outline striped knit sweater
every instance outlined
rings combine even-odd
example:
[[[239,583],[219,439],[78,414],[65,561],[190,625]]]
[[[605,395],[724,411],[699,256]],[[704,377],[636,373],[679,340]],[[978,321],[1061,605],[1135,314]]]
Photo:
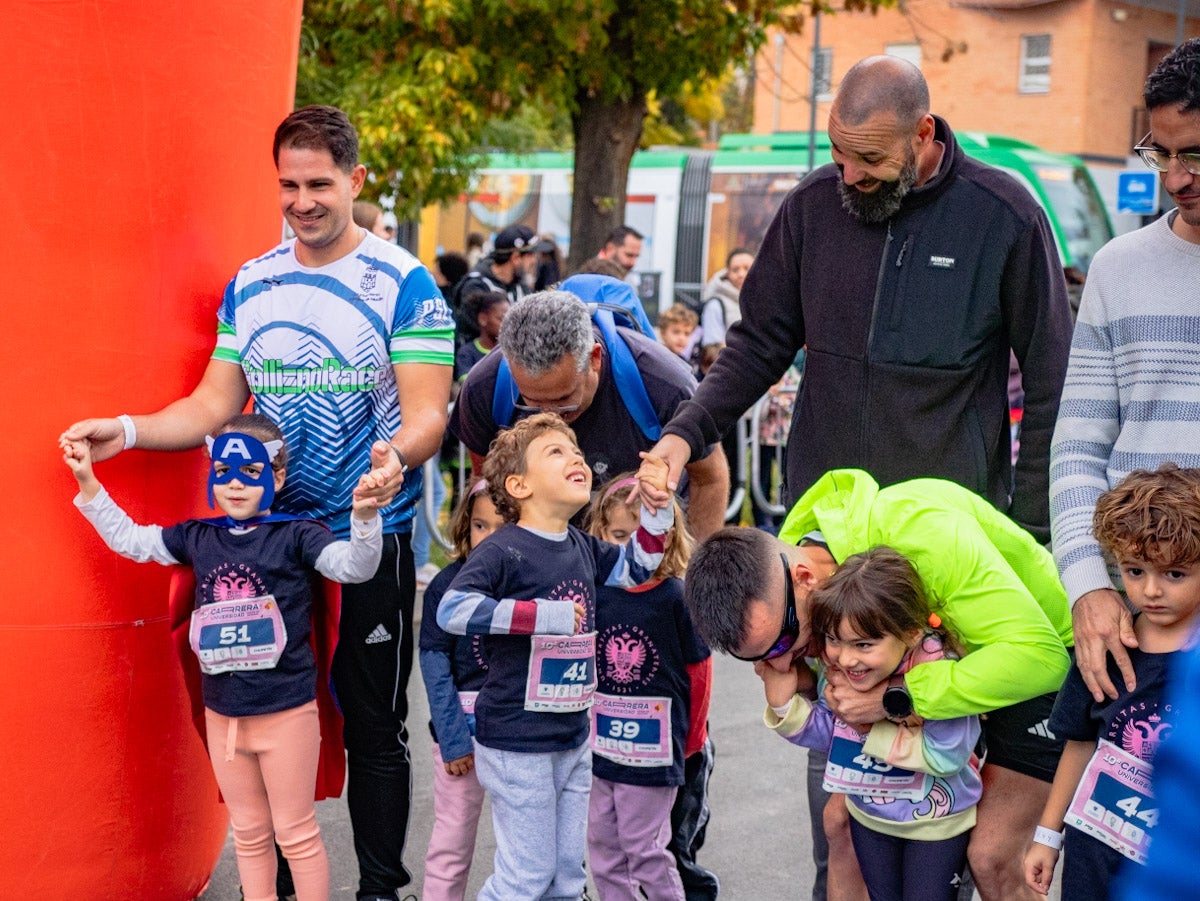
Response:
[[[1200,246],[1181,239],[1170,229],[1173,211],[1138,231],[1115,238],[1098,252],[1088,274],[1070,353],[1069,364],[1051,449],[1051,505],[1053,548],[1059,572],[1072,604],[1089,591],[1114,586],[1092,529],[1092,518],[1097,497],[1135,469],[1154,469],[1167,460],[1185,467],[1200,467]]]

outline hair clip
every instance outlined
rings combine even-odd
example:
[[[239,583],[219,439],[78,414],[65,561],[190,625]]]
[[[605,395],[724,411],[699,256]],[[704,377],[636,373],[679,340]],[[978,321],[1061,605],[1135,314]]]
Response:
[[[928,618],[928,623],[931,628],[938,629],[942,627],[942,619],[935,613],[931,613]]]
[[[486,479],[479,479],[471,488],[467,496],[474,496],[487,489],[488,484]]]

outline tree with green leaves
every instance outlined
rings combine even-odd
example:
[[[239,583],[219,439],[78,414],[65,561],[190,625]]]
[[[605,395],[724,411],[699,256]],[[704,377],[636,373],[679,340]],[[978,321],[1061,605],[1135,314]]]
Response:
[[[398,214],[413,217],[422,206],[458,196],[482,161],[480,147],[488,122],[513,120],[527,105],[569,116],[575,152],[570,264],[576,264],[599,249],[609,231],[623,221],[629,165],[640,140],[650,97],[672,98],[748,59],[762,44],[770,27],[799,30],[805,13],[830,10],[823,1],[799,4],[768,0],[334,0],[306,0],[296,102],[331,103],[346,109],[360,130],[364,161],[373,172],[385,174],[375,191],[396,193]],[[895,0],[848,0],[842,8],[873,8]]]

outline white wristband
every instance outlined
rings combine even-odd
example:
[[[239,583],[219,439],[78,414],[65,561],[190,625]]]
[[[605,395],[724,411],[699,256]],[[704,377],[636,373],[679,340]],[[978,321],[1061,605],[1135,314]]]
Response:
[[[131,417],[126,414],[120,414],[117,418],[124,430],[125,440],[124,450],[135,448],[137,437],[137,431],[134,423]]]
[[[1054,831],[1038,824],[1035,828],[1033,841],[1044,845],[1057,851],[1062,849],[1063,842],[1063,833]]]

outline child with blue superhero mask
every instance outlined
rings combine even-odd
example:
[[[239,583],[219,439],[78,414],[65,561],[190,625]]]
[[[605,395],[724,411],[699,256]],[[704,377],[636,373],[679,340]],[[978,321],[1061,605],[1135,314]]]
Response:
[[[217,507],[216,495],[219,490],[222,494],[221,509],[225,512],[228,524],[258,522],[269,515],[276,491],[283,483],[283,469],[275,467],[274,462],[283,446],[283,440],[262,441],[252,435],[241,432],[223,432],[216,437],[206,436],[206,442],[211,460],[208,482],[208,498],[210,506]],[[253,498],[257,504],[248,517],[238,515],[248,508],[248,502]],[[238,493],[234,484],[240,485],[246,491]],[[262,488],[260,496],[254,488]]]
[[[326,525],[271,511],[271,504],[286,478],[287,450],[278,426],[262,415],[244,414],[229,419],[208,442],[212,462],[208,483],[208,499],[224,516],[170,526],[138,525],[111,498],[94,474],[89,442],[60,439],[64,460],[80,484],[75,504],[114,551],[139,562],[191,565],[196,587],[189,639],[200,665],[208,747],[213,771],[230,813],[242,886],[247,898],[274,897],[277,864],[272,838],[289,861],[299,901],[328,901],[330,868],[315,816],[314,794],[321,740],[317,704],[317,665],[311,644],[314,572],[338,582],[366,582],[378,568],[382,546],[382,525],[374,499],[354,500],[349,541],[337,541]],[[369,486],[373,475],[365,474],[359,486]]]

